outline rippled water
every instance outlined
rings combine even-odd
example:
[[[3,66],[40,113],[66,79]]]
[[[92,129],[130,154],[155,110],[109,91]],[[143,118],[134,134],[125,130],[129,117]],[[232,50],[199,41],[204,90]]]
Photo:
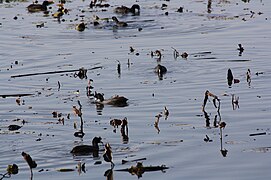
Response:
[[[144,166],[166,165],[170,168],[164,172],[144,172],[142,179],[262,179],[270,177],[270,116],[271,109],[269,48],[271,44],[270,33],[270,0],[256,0],[248,2],[239,0],[218,0],[150,1],[138,0],[142,10],[140,16],[117,16],[120,20],[128,22],[129,27],[115,29],[111,23],[102,22],[98,28],[93,26],[93,14],[101,18],[112,17],[114,8],[124,2],[109,0],[110,6],[106,12],[96,8],[90,10],[88,1],[69,1],[63,6],[71,11],[60,19],[66,19],[59,22],[51,16],[57,9],[56,3],[50,6],[50,15],[46,17],[41,13],[28,13],[26,7],[32,2],[20,1],[0,2],[0,9],[0,89],[1,95],[24,93],[30,93],[34,95],[20,98],[21,104],[16,103],[17,97],[1,98],[0,109],[0,140],[1,150],[0,173],[5,173],[7,165],[15,163],[19,166],[19,173],[10,179],[29,179],[30,174],[28,166],[21,155],[22,151],[29,153],[39,166],[33,170],[34,175],[33,179],[106,179],[104,172],[110,168],[110,164],[103,161],[101,151],[99,159],[91,156],[73,157],[70,151],[77,144],[90,144],[93,136],[101,136],[104,143],[109,142],[112,147],[115,166],[114,170],[123,169],[136,165],[136,162],[121,164],[122,159],[131,160],[145,157]],[[94,90],[104,93],[106,98],[118,94],[129,98],[129,106],[123,107],[106,106],[98,113],[92,98],[86,97],[86,87],[89,79],[93,79]],[[213,126],[215,115],[219,121],[219,115],[210,100],[205,109],[210,119],[210,128],[201,109],[206,89],[215,94],[221,99],[220,118],[227,124],[222,134],[222,143],[220,137],[220,129]],[[15,75],[33,73],[84,68],[89,69],[101,65],[102,69],[88,70],[88,79],[75,78],[73,73],[66,73],[10,78]],[[129,143],[123,144],[119,129],[115,133],[109,123],[110,119],[128,117],[129,135]],[[78,106],[77,100],[81,101],[84,124],[85,138],[74,137],[74,121],[79,128],[80,119],[72,113],[72,106]],[[162,54],[161,64],[167,67],[168,71],[160,81],[153,69],[157,64],[157,57],[151,57],[150,52],[160,50]],[[171,113],[166,121],[163,116],[159,122],[160,134],[154,127],[155,116],[163,110],[165,105]],[[126,172],[113,171],[113,179],[137,179]],[[229,68],[240,82],[229,87],[227,83],[227,72]],[[53,110],[62,113],[65,120],[64,125],[58,123],[58,119],[52,116]],[[82,32],[75,31],[75,26],[82,20],[87,23],[87,29]],[[180,57],[174,60],[173,48],[182,53],[186,51],[189,55],[187,59]],[[232,93],[239,97],[239,108],[233,110],[231,99]],[[7,127],[11,124],[22,125],[22,120],[27,121],[19,131],[9,131]],[[86,163],[86,172],[78,174],[76,167],[79,161]],[[251,70],[251,84],[247,84],[246,77],[247,68]],[[240,56],[237,44],[242,44],[245,50]],[[121,76],[116,71],[118,60],[121,64]],[[59,172],[58,169],[76,169],[72,172]],[[180,6],[184,7],[184,13],[175,12]],[[124,5],[131,6],[136,1],[126,1]],[[251,133],[265,133],[265,135],[249,136]],[[169,6],[164,10],[160,10],[163,3]],[[44,23],[44,27],[38,29],[35,25]],[[213,141],[204,142],[206,135]],[[222,156],[221,149],[227,152],[226,157]],[[93,165],[97,161],[102,161],[101,165]],[[130,47],[134,48],[135,52],[130,53]],[[65,118],[70,113],[71,119]],[[58,81],[62,84],[59,90]],[[131,65],[127,66],[128,58]]]

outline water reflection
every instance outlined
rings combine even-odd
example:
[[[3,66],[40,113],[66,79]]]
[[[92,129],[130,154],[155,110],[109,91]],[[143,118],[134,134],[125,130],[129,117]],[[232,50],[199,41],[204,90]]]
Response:
[[[79,131],[74,133],[74,136],[77,137],[83,138],[85,134],[84,132],[83,125],[84,124],[82,116],[82,106],[79,100],[78,101],[79,109],[76,108],[76,106],[73,106],[73,110],[75,115],[79,115],[77,116],[80,117],[80,129]]]
[[[159,114],[155,116],[156,118],[154,124],[155,130],[156,128],[158,135],[160,133],[160,129],[158,125],[159,125],[160,116],[161,118],[162,116],[163,115]]]
[[[220,151],[223,157],[226,157],[228,152],[228,150],[224,148],[223,147],[223,131],[221,126],[220,128]]]
[[[96,107],[97,115],[102,115],[102,110],[103,112],[104,105],[99,103],[96,103]]]
[[[129,142],[128,131],[128,122],[126,117],[124,120],[122,120],[121,128],[120,133],[121,131],[122,140],[123,144],[127,144]]]
[[[220,121],[221,123],[221,116],[219,111],[216,112],[218,113],[214,116],[213,127],[213,128],[217,128],[219,123]],[[206,124],[205,122],[205,127],[210,128],[211,128],[210,123],[211,125],[210,119],[211,121],[210,116],[204,109],[203,111],[205,120]],[[216,119],[219,118],[219,120]]]
[[[233,93],[232,96],[232,104],[233,110],[236,110],[238,108],[239,110],[239,97],[234,95]]]
[[[250,69],[248,69],[246,75],[246,79],[249,87],[251,84],[251,73]]]
[[[220,132],[220,151],[223,157],[226,157],[228,152],[228,150],[224,148],[223,147],[223,131],[226,126],[226,123],[221,120],[221,118],[220,111],[217,111],[217,113],[214,117],[213,126],[213,128],[218,128],[219,126]],[[210,117],[208,113],[204,110],[203,110],[205,121],[206,119],[206,128],[211,128],[210,125],[211,124],[210,121]],[[212,141],[206,134],[206,137],[204,139],[205,142],[212,142]]]
[[[128,129],[128,121],[126,116],[123,120],[118,119],[114,119],[110,120],[110,125],[114,127],[114,128],[113,132],[116,133],[116,128],[118,128],[118,126],[121,126],[120,132],[122,139],[123,144],[127,144],[129,142]]]
[[[106,180],[113,180],[114,179],[113,174],[113,170],[111,169],[106,170],[104,173],[105,178],[106,176]]]
[[[212,0],[208,0],[207,8],[207,12],[210,13],[212,12]]]

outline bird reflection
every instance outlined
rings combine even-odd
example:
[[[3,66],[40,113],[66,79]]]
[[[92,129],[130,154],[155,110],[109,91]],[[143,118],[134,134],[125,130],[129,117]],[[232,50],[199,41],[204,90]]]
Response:
[[[232,96],[232,104],[233,110],[236,110],[238,108],[239,110],[239,97],[234,95],[233,93]]]
[[[251,84],[251,73],[250,69],[248,69],[246,75],[247,82],[250,87]]]
[[[221,119],[220,111],[217,111],[217,113],[214,117],[213,126],[213,128],[218,128],[219,126],[220,132],[220,151],[223,157],[226,157],[227,155],[228,150],[224,148],[223,147],[223,131],[226,126],[226,123],[223,121]],[[211,119],[208,113],[204,110],[203,111],[206,122],[206,126],[207,128],[211,128],[210,125],[211,124],[210,121]],[[204,139],[205,142],[212,142],[212,141],[206,134],[206,137]]]
[[[217,114],[214,116],[213,127],[216,128],[218,127],[218,123],[222,120],[221,119],[220,111],[217,111]],[[206,128],[211,128],[210,123],[211,125],[210,121],[211,119],[208,113],[204,110],[203,111],[205,120],[206,124],[205,123]],[[219,117],[219,121],[218,119]]]
[[[114,179],[113,176],[113,170],[111,169],[109,169],[105,171],[104,175],[106,178],[106,180],[113,180]]]
[[[223,134],[222,127],[220,127],[220,151],[223,157],[226,157],[228,152],[228,150],[224,148],[223,150]]]
[[[211,8],[212,4],[212,0],[208,0],[207,8],[207,12],[210,13],[212,12],[212,6]]]
[[[203,110],[204,116],[206,120],[206,127],[209,128],[210,126],[210,118],[208,114],[205,110]]]
[[[120,133],[121,131],[122,140],[124,144],[127,144],[129,142],[128,131],[128,122],[126,116],[122,121],[121,128]]]
[[[154,121],[154,126],[157,131],[158,135],[160,132],[160,130],[158,125],[159,125],[160,116],[161,118],[162,116],[163,115],[159,114],[155,116],[156,118],[155,123]]]
[[[104,109],[104,104],[96,103],[96,107],[97,115],[102,115],[103,107]]]
[[[111,147],[109,143],[106,143],[105,148],[105,153],[104,151],[103,157],[106,162],[110,162],[111,164],[111,169],[113,169],[115,165],[114,165],[113,161],[113,157]]]

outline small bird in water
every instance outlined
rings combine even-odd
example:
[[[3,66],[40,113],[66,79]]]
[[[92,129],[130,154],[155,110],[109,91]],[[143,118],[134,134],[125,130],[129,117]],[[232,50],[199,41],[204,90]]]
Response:
[[[52,3],[46,0],[41,4],[32,4],[27,7],[28,11],[32,13],[35,12],[47,11],[47,6],[51,4]]]
[[[116,24],[118,27],[126,27],[129,25],[125,22],[122,22],[118,20],[116,16],[113,16],[112,19]]]
[[[95,98],[95,102],[99,104],[105,104],[119,107],[123,107],[128,105],[127,103],[128,99],[126,97],[117,95],[113,96],[112,97],[108,99],[104,99],[104,94],[99,93],[95,92],[94,96]]]
[[[131,14],[136,15],[140,13],[140,6],[137,4],[133,4],[131,8],[124,6],[116,7],[114,11],[116,13],[120,14],[124,14],[133,13]]]
[[[109,143],[106,143],[105,147],[105,151],[103,155],[103,157],[106,162],[110,162],[111,164],[111,169],[113,169],[115,165],[114,166],[112,152],[111,147]]]
[[[72,154],[75,155],[86,155],[90,154],[94,152],[98,152],[99,150],[99,145],[97,144],[102,143],[102,138],[100,137],[94,137],[92,141],[92,146],[90,145],[81,145],[74,147],[71,151]]]

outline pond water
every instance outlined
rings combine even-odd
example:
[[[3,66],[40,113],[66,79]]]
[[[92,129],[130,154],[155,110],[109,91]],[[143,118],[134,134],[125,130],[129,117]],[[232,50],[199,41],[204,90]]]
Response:
[[[270,129],[271,101],[270,80],[271,76],[270,49],[271,44],[270,27],[271,15],[270,10],[271,0],[183,0],[159,1],[149,0],[127,1],[110,0],[108,8],[89,7],[90,1],[67,1],[63,6],[69,10],[59,20],[51,16],[58,10],[57,1],[49,6],[49,16],[42,13],[28,13],[26,7],[33,2],[27,1],[0,1],[0,93],[3,98],[0,99],[0,174],[5,174],[8,164],[18,164],[20,173],[11,175],[11,179],[30,179],[29,167],[21,155],[22,151],[30,154],[38,166],[33,171],[33,179],[137,179],[138,176],[116,170],[129,168],[136,165],[136,161],[122,164],[122,160],[133,160],[143,158],[143,166],[158,166],[165,165],[170,168],[164,171],[144,172],[141,179],[265,179],[271,176],[270,167]],[[88,156],[73,156],[70,152],[75,145],[90,144],[94,136],[101,136],[103,142],[111,145],[115,166],[111,176],[103,176],[110,167],[110,163],[103,161],[103,151],[99,152],[99,157]],[[117,94],[128,98],[128,106],[118,107],[107,105],[98,110],[93,98],[87,96],[88,79],[92,79],[93,90],[104,94],[106,99]],[[116,131],[108,122],[112,119],[123,119],[128,118],[129,135],[129,143],[123,142],[119,127]],[[135,3],[141,6],[140,15],[116,15],[113,10],[120,5],[130,6]],[[82,106],[82,116],[85,136],[81,138],[73,136],[80,126],[80,118],[73,113],[72,106],[78,106],[78,100]],[[202,107],[206,89],[219,97],[221,105],[219,111],[213,105],[211,96],[207,102],[204,114]],[[160,118],[159,131],[154,125],[157,114],[164,111],[165,105],[170,112],[166,121],[164,115]],[[158,63],[164,66],[169,70],[160,79],[154,71]],[[86,79],[74,76],[75,72],[65,72],[71,70],[77,70],[83,67],[88,70]],[[128,27],[115,27],[111,16],[117,16],[119,20],[128,22]],[[231,69],[236,82],[229,87],[227,80],[227,69]],[[54,111],[61,113],[64,118],[64,125],[51,115]],[[23,74],[51,72],[54,71],[66,71],[61,73],[57,73],[16,77]],[[82,33],[74,29],[82,21],[86,22],[86,28]],[[188,52],[188,58],[174,57],[174,49],[180,53]],[[78,162],[85,163],[85,172],[78,173]],[[8,126],[13,124],[22,126],[19,130],[9,131]],[[100,18],[98,27],[93,25],[95,15]],[[161,58],[150,55],[157,50],[162,54]],[[251,83],[247,82],[247,69],[251,71]],[[220,122],[226,122],[226,128],[217,127]],[[243,53],[237,50],[239,43],[244,47]],[[238,104],[232,102],[232,95],[239,99]],[[29,96],[7,96],[17,94],[33,94]],[[118,61],[121,66],[121,75],[117,71]],[[74,169],[70,172],[59,172],[61,170]],[[176,11],[183,6],[183,13]],[[110,18],[108,23],[101,18]],[[162,10],[162,4],[168,5]]]

